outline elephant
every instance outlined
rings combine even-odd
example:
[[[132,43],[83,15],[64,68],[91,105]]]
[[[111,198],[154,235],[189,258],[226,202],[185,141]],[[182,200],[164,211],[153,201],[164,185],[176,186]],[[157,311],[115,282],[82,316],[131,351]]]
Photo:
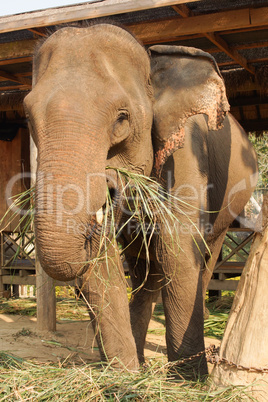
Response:
[[[35,52],[33,62],[33,88],[23,101],[31,135],[38,149],[37,161],[35,231],[38,256],[43,268],[49,276],[59,281],[81,280],[99,347],[101,359],[108,361],[115,367],[136,371],[144,360],[145,338],[155,301],[161,292],[166,322],[167,357],[171,363],[194,356],[189,362],[179,366],[174,363],[174,370],[185,370],[189,379],[207,375],[207,364],[204,356],[203,313],[203,299],[228,227],[241,212],[251,195],[257,180],[257,162],[255,153],[243,129],[230,113],[223,79],[213,56],[199,49],[172,45],[153,45],[147,49],[126,29],[111,23],[99,23],[84,27],[63,27],[41,42]],[[148,253],[150,265],[142,252],[137,256],[140,240],[138,236],[135,240],[129,230],[123,228],[121,235],[132,281],[133,291],[130,303],[128,299],[123,268],[118,245],[108,248],[108,258],[96,265],[94,260],[100,247],[100,233],[108,188],[113,202],[117,205],[117,194],[120,189],[119,177],[113,169],[124,168],[159,182],[168,194],[172,194],[182,200],[181,212],[176,212],[181,223],[179,230],[180,243],[174,253],[170,252],[171,237],[160,222],[159,229],[151,235]],[[127,215],[123,212],[116,215],[116,224],[120,228]],[[190,217],[193,226],[189,228],[189,205],[191,205]]]

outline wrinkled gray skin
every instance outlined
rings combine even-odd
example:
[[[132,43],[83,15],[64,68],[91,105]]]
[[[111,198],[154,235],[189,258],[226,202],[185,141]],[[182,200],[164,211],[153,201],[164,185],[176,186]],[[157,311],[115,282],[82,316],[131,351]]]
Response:
[[[102,24],[84,28],[63,28],[47,39],[37,51],[34,60],[34,87],[24,102],[31,132],[38,149],[36,236],[39,257],[44,270],[55,279],[68,281],[80,276],[83,282],[83,291],[90,305],[90,312],[103,359],[113,360],[114,367],[122,365],[134,371],[144,359],[143,351],[146,333],[152,310],[152,305],[161,291],[165,310],[168,360],[173,361],[204,350],[203,329],[203,296],[219,253],[226,229],[248,200],[256,181],[254,174],[257,170],[255,154],[243,130],[228,112],[222,79],[211,57],[200,50],[171,46],[153,46],[147,53],[131,34],[116,26]],[[141,290],[134,293],[129,309],[122,264],[117,251],[111,246],[108,265],[84,264],[96,256],[99,245],[97,232],[96,213],[106,202],[106,181],[111,189],[116,188],[116,176],[105,170],[106,166],[123,167],[149,176],[153,174],[168,190],[191,204],[194,208],[181,205],[182,210],[189,213],[192,222],[198,227],[211,249],[210,257],[199,235],[194,232],[198,250],[189,229],[189,221],[181,212],[180,247],[176,256],[167,247],[172,244],[168,233],[160,227],[160,234],[153,235],[150,252],[151,264],[148,276],[145,261],[141,258],[136,263],[137,242],[127,249],[126,256],[131,269],[134,290],[142,284]],[[190,376],[207,374],[205,358],[197,358],[190,363]],[[132,238],[126,230],[122,238],[127,244]],[[208,264],[205,269],[202,254],[206,256]],[[208,210],[217,212],[209,214]]]

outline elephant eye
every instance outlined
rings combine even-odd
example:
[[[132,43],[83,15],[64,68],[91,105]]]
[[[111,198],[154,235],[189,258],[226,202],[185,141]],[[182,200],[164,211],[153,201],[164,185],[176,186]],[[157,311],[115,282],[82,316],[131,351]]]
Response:
[[[119,113],[117,120],[117,122],[122,123],[124,121],[129,119],[129,114],[127,110],[121,110]]]
[[[114,145],[126,139],[129,134],[129,122],[130,116],[128,111],[124,109],[123,111],[122,109],[118,111],[118,114],[115,123],[113,127],[112,144]]]

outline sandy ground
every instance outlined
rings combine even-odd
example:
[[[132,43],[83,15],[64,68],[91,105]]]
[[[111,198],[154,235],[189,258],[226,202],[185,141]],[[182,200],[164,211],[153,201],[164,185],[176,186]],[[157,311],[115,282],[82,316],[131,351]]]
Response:
[[[91,325],[89,320],[81,321],[69,321],[63,320],[57,321],[57,330],[53,333],[38,332],[36,326],[36,318],[25,316],[0,314],[0,350],[25,359],[40,362],[57,362],[62,365],[63,362],[86,363],[99,361],[99,355]],[[166,362],[166,349],[165,336],[152,333],[148,333],[146,341],[145,352],[146,359],[160,359]],[[163,333],[163,326],[152,319],[150,323],[149,330],[156,330],[161,329],[160,333]],[[206,338],[206,347],[212,344],[219,346],[219,341],[214,339]]]

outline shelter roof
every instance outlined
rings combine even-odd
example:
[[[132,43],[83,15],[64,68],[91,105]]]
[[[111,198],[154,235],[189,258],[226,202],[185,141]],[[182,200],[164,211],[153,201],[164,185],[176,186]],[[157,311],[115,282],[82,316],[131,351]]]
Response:
[[[24,118],[22,107],[22,98],[31,89],[32,57],[37,42],[49,32],[52,32],[60,26],[83,24],[94,19],[101,21],[108,18],[129,28],[145,46],[158,43],[192,46],[203,49],[214,56],[219,66],[225,80],[232,112],[247,131],[257,131],[268,130],[268,0],[192,0],[187,2],[180,0],[97,0],[87,3],[20,14],[0,18],[0,111],[5,113],[14,109],[18,114],[18,118]]]

